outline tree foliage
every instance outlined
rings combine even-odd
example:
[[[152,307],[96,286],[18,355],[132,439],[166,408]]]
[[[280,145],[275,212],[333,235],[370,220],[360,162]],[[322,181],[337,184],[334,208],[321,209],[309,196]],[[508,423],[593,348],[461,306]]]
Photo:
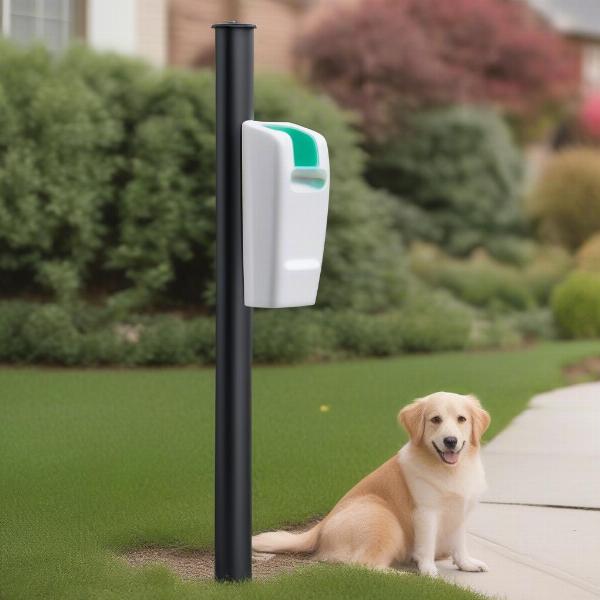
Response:
[[[522,2],[514,0],[371,0],[335,12],[301,37],[297,47],[297,55],[310,80],[322,87],[343,105],[359,111],[368,131],[382,133],[407,109],[424,108],[455,103],[492,102],[518,113],[533,114],[544,103],[562,99],[575,91],[577,77],[577,64],[572,49]]]

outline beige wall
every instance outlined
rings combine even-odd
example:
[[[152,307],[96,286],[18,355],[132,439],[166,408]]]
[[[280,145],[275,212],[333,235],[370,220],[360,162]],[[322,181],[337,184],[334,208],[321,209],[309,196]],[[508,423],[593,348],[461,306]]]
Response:
[[[212,58],[213,33],[209,26],[216,22],[233,19],[255,23],[258,27],[255,39],[255,61],[257,70],[274,71],[287,71],[291,69],[293,61],[292,51],[297,34],[316,20],[325,12],[333,9],[338,5],[351,5],[361,0],[169,0],[169,63],[181,66],[194,66],[210,62]]]
[[[142,58],[158,66],[166,65],[166,54],[168,42],[166,27],[166,9],[168,0],[87,0],[84,10],[78,16],[78,34],[84,36],[89,46],[102,51],[111,51]],[[79,7],[83,8],[81,1]]]
[[[212,46],[214,34],[210,27],[213,23],[233,17],[227,17],[225,9],[228,3],[221,0],[171,0],[169,4],[168,30],[169,40],[169,64],[181,66],[195,66],[209,50]]]
[[[258,70],[279,71],[289,71],[292,66],[292,51],[296,36],[303,23],[306,11],[297,4],[273,0],[248,0],[243,3],[241,14],[243,20],[257,24],[257,30],[255,36],[255,63]]]
[[[137,30],[136,35],[137,47],[137,51],[139,55],[157,66],[162,66],[166,64],[167,58],[167,11],[166,0],[137,0],[136,13],[136,22]]]

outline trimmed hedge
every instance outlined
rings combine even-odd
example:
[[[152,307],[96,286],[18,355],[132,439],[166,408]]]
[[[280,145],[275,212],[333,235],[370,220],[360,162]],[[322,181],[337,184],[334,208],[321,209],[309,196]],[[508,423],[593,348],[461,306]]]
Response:
[[[53,363],[68,365],[75,364],[78,360],[80,352],[80,336],[69,314],[61,306],[48,304],[39,307],[32,311],[24,322],[21,331],[27,350],[27,357],[30,362]]]
[[[96,365],[156,366],[165,365],[212,364],[215,358],[215,322],[210,316],[185,319],[175,316],[133,316],[121,321],[113,321],[107,311],[79,306],[70,312],[59,304],[0,303],[0,362],[17,364]],[[412,294],[400,312],[372,315],[348,311],[340,312],[299,309],[283,310],[256,310],[254,321],[254,360],[258,363],[292,363],[311,360],[360,356],[384,356],[408,352],[430,352],[462,349],[467,345],[471,326],[471,312],[442,294],[432,292],[425,294]]]
[[[321,331],[319,320],[319,313],[313,314],[309,311],[298,309],[288,310],[254,310],[253,329],[253,356],[255,361],[259,363],[293,363],[303,361],[317,353],[322,344],[319,339]],[[331,352],[332,346],[328,345],[326,350]]]
[[[57,59],[42,48],[22,49],[0,41],[0,277],[5,295],[46,294],[60,304],[70,304],[83,296],[106,301],[112,310],[121,314],[142,306],[212,305],[214,296],[214,222],[215,218],[214,79],[211,72],[158,71],[142,63],[115,55],[98,55],[85,48],[73,48]],[[405,285],[405,272],[400,241],[390,225],[393,204],[388,196],[369,187],[361,177],[365,159],[348,117],[329,100],[311,93],[289,78],[260,76],[256,80],[256,119],[297,121],[320,131],[327,137],[332,161],[331,205],[319,306],[377,312],[401,301]]]
[[[377,357],[416,352],[437,352],[473,349],[514,347],[526,341],[555,338],[556,332],[550,310],[540,309],[508,314],[487,313],[470,308],[458,302],[445,292],[432,290],[413,282],[402,307],[394,312],[372,315],[350,311],[321,311],[312,309],[258,310],[254,312],[253,350],[255,362],[261,364],[287,364],[309,361],[363,357]],[[175,315],[134,315],[116,322],[107,310],[77,304],[69,311],[60,305],[17,302],[0,302],[0,363],[99,366],[136,366],[211,365],[215,359],[215,320],[210,317],[183,318]]]
[[[336,347],[350,355],[363,356],[385,356],[408,352],[433,352],[464,349],[468,342],[471,327],[472,313],[443,292],[420,289],[411,293],[400,311],[387,314],[372,316],[343,313],[334,314],[326,321],[325,328],[330,330]]]
[[[528,263],[519,267],[498,262],[482,251],[475,252],[468,259],[458,260],[446,255],[433,245],[421,244],[414,244],[411,250],[410,263],[412,272],[429,285],[448,290],[462,301],[476,307],[503,310],[528,310],[538,306],[547,305],[552,288],[565,276],[571,265],[571,258],[559,248],[547,247],[539,247],[529,259]]]
[[[32,306],[21,302],[8,302],[0,303],[0,362],[13,363],[26,362],[29,358],[29,344],[22,334],[23,325],[29,317],[32,311]]]

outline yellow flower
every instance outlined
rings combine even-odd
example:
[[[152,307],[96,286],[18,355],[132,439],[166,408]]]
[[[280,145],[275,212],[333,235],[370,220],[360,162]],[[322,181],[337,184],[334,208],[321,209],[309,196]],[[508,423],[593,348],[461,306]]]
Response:
[[[330,405],[322,404],[324,405],[321,405],[319,410],[320,410],[321,413],[325,413],[330,411]]]

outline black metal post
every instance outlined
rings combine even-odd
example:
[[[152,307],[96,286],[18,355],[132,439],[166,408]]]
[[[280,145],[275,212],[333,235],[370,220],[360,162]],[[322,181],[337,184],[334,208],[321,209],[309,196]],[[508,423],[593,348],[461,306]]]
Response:
[[[254,25],[229,22],[214,25],[216,46],[217,233],[217,320],[216,365],[215,496],[215,578],[220,581],[237,581],[251,578],[251,518],[251,309],[244,305],[243,286],[242,227],[241,130],[242,122],[253,118],[253,41]]]

